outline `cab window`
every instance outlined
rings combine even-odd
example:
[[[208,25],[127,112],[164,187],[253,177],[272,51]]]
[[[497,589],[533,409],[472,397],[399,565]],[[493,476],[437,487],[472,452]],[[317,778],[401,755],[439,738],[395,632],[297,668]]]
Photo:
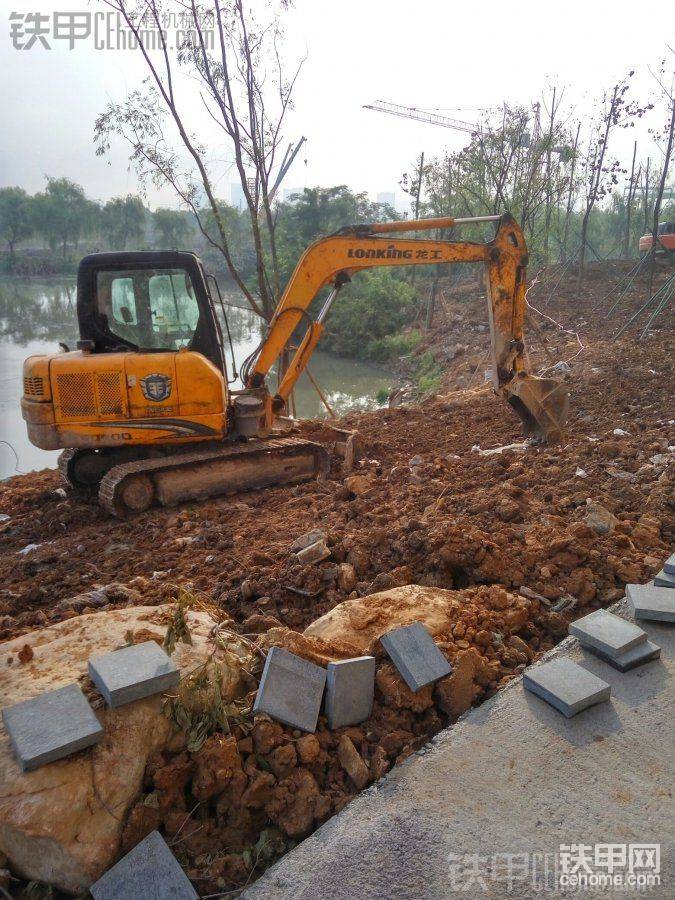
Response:
[[[97,306],[99,314],[106,317],[108,330],[114,335],[138,348],[172,350],[189,347],[196,331],[199,318],[199,308],[190,276],[183,268],[159,269],[137,269],[122,271],[98,271],[97,276]]]

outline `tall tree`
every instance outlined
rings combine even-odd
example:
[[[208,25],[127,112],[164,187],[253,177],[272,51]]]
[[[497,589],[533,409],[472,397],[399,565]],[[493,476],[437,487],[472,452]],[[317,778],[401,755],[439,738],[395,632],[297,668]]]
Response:
[[[162,249],[177,248],[188,241],[192,230],[184,212],[177,210],[165,208],[158,208],[152,215],[152,222],[156,236],[156,241]]]
[[[33,206],[30,196],[20,187],[7,187],[0,189],[0,235],[7,245],[11,259],[14,258],[16,244],[32,235],[34,231],[34,223]]]
[[[107,202],[103,208],[101,218],[101,229],[108,242],[110,250],[125,250],[129,242],[138,246],[144,241],[146,213],[142,200],[138,196],[128,195],[123,198],[115,198]]]
[[[127,140],[132,148],[130,158],[142,179],[152,178],[156,184],[171,187],[184,205],[192,211],[203,237],[222,254],[230,274],[254,310],[265,319],[272,315],[281,287],[273,208],[274,191],[286,159],[280,152],[284,142],[283,127],[302,62],[287,75],[282,54],[284,39],[283,16],[289,0],[273,0],[260,9],[265,21],[258,21],[246,0],[147,0],[139,5],[127,0],[104,0],[117,11],[133,33],[149,74],[143,88],[135,91],[123,102],[110,104],[95,122],[97,153],[106,153],[115,134]],[[180,88],[181,76],[198,85],[199,97],[233,157],[249,217],[256,262],[256,291],[250,289],[232,256],[229,234],[215,195],[216,165],[196,136],[199,130],[195,104],[185,103]],[[184,30],[185,37],[175,50],[167,44],[161,24],[167,14],[184,18],[187,12],[191,17],[190,27]],[[207,230],[197,198],[204,194],[216,228],[216,235]],[[160,45],[158,53],[153,53],[145,23],[154,23]],[[215,31],[215,46],[212,50],[204,27],[207,17]]]
[[[97,204],[87,199],[81,186],[66,178],[47,178],[46,189],[35,196],[35,228],[45,239],[53,251],[60,244],[62,251],[62,258],[66,260],[68,244],[77,245],[82,236],[93,228],[98,208]]]

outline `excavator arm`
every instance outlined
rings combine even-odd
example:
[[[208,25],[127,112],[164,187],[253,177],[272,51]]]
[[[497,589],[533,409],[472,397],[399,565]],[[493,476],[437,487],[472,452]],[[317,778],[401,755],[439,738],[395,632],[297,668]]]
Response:
[[[383,266],[433,265],[442,263],[483,262],[487,269],[487,293],[491,343],[493,388],[506,398],[523,420],[527,432],[549,440],[560,439],[567,410],[567,393],[562,383],[528,374],[523,335],[526,277],[528,254],[522,230],[510,214],[465,219],[442,218],[351,226],[316,242],[305,251],[292,275],[270,323],[266,339],[246,372],[246,388],[263,388],[265,377],[302,320],[308,320],[308,328],[272,400],[273,413],[280,413],[323,334],[326,317],[342,286],[359,270]],[[489,221],[498,223],[494,239],[488,243],[400,238],[395,233],[450,228]],[[312,321],[307,311],[319,291],[328,284],[332,288],[316,319]]]

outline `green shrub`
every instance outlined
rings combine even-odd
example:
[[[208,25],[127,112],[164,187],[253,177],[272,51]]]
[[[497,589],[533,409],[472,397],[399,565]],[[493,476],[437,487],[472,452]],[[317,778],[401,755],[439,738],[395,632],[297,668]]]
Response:
[[[383,340],[397,334],[410,320],[415,309],[416,292],[414,288],[389,271],[378,271],[357,274],[353,283],[344,287],[332,310],[328,321],[327,332],[322,342],[322,347],[339,355],[364,359],[376,359],[383,360],[395,355]]]
[[[435,392],[439,389],[443,372],[441,366],[431,351],[427,351],[420,356],[415,372],[415,376],[421,392],[425,393],[429,391]]]

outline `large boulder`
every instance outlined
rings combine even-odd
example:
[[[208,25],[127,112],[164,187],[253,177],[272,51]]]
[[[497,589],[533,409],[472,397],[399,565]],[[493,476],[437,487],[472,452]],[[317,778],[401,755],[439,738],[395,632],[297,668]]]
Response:
[[[169,721],[162,712],[162,696],[156,696],[112,710],[99,703],[96,713],[105,729],[104,738],[92,748],[24,774],[13,755],[5,728],[0,724],[0,854],[5,853],[14,871],[28,879],[46,882],[68,893],[82,893],[117,859],[125,816],[139,793],[148,757],[165,746],[174,735]],[[152,640],[162,643],[174,607],[169,605],[154,607],[136,607],[78,616],[0,645],[0,696],[5,707],[77,680],[90,691],[85,679],[88,657],[124,646],[131,639],[135,643]],[[227,633],[227,649],[222,648],[223,629],[217,647],[213,641],[214,622],[206,612],[189,610],[186,616],[193,644],[178,643],[172,657],[182,671],[190,671],[212,657],[220,663],[223,675],[222,690],[225,700],[241,695],[247,688],[245,670],[250,670],[252,661],[248,645],[236,636]]]
[[[460,592],[416,585],[406,585],[359,598],[344,601],[307,627],[304,632],[304,637],[319,639],[331,645],[336,639],[355,648],[361,653],[371,652],[378,639],[388,631],[418,621],[422,622],[433,636],[446,634],[456,620],[462,604],[462,596]]]

